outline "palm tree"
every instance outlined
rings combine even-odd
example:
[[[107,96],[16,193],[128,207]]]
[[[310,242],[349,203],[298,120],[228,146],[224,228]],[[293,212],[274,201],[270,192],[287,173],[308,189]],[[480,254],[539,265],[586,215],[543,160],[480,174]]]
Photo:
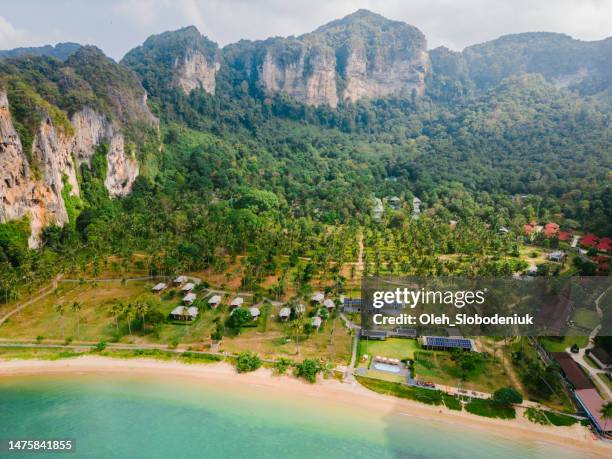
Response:
[[[55,311],[59,314],[60,318],[61,325],[62,331],[62,337],[65,338],[64,319],[64,315],[65,309],[63,304],[57,304],[55,307]]]
[[[135,307],[136,311],[135,312],[141,316],[142,322],[142,329],[144,333],[145,327],[145,317],[148,312],[149,312],[150,308],[149,304],[145,301],[141,300],[136,303]]]
[[[134,308],[132,304],[129,304],[124,307],[124,313],[126,317],[128,324],[128,328],[130,336],[132,334],[131,329],[131,323],[135,316],[135,312]]]
[[[604,430],[607,430],[607,421],[612,418],[612,402],[608,402],[602,406],[600,412],[602,416],[605,421]]]
[[[73,302],[72,306],[71,307],[72,311],[76,314],[77,320],[77,338],[81,339],[80,338],[80,311],[82,308],[79,302]]]
[[[118,302],[113,305],[111,309],[111,313],[114,318],[115,321],[117,334],[119,334],[119,331],[118,318],[121,314],[124,309],[124,306],[122,302]]]

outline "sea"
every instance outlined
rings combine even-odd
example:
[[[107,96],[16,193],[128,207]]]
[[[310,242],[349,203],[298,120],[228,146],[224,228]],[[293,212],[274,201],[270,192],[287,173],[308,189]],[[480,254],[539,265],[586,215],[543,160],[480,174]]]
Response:
[[[84,374],[0,377],[0,440],[3,444],[0,457],[9,458],[153,458],[351,458],[487,459],[496,458],[587,458],[582,452],[544,442],[522,441],[471,429],[456,422],[422,419],[401,408],[382,415],[344,401],[333,402],[327,397],[298,397],[263,385],[240,383],[230,384],[189,379],[174,375],[158,376],[82,373]],[[55,440],[72,440],[75,446],[73,452],[11,452],[6,450],[7,441],[12,439]]]

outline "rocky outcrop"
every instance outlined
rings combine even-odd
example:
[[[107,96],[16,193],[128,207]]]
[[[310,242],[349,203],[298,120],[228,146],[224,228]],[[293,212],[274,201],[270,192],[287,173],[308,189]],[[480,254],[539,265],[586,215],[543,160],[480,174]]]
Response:
[[[330,23],[308,34],[295,38],[280,39],[276,38],[256,43],[257,54],[264,56],[262,62],[254,64],[258,69],[258,79],[269,92],[281,92],[309,105],[325,104],[335,107],[340,100],[356,101],[363,98],[376,98],[394,95],[399,96],[423,95],[425,88],[425,80],[430,67],[425,38],[419,30],[402,22],[388,20],[369,11],[361,10],[342,19]],[[252,48],[240,43],[231,48],[230,55],[239,56],[235,61],[239,64],[248,60],[235,51],[242,46],[246,53],[253,53]]]
[[[192,90],[200,88],[205,90],[208,94],[214,94],[216,85],[216,74],[220,67],[220,63],[208,58],[198,51],[190,51],[181,59],[175,60],[175,66],[177,70],[177,84],[188,95]]]
[[[24,151],[19,136],[14,126],[9,109],[9,102],[5,91],[0,94],[0,223],[28,217],[31,227],[30,246],[35,247],[39,244],[39,236],[45,226],[52,224],[62,226],[68,222],[68,215],[63,197],[65,184],[69,185],[71,195],[80,195],[76,169],[78,164],[90,164],[97,147],[102,141],[108,142],[106,187],[111,197],[128,194],[139,172],[137,160],[126,153],[124,137],[117,128],[102,115],[90,108],[86,108],[76,113],[72,119],[74,134],[67,134],[53,125],[51,117],[45,117],[36,131],[30,156]]]
[[[0,223],[28,217],[32,231],[29,243],[32,247],[38,246],[38,237],[44,226],[53,223],[60,225],[67,223],[68,217],[62,194],[65,179],[72,187],[72,193],[78,193],[78,185],[70,151],[70,139],[53,126],[50,119],[43,120],[36,133],[32,149],[31,164],[23,150],[21,142],[12,122],[6,92],[0,92],[0,196],[2,200],[0,207]]]

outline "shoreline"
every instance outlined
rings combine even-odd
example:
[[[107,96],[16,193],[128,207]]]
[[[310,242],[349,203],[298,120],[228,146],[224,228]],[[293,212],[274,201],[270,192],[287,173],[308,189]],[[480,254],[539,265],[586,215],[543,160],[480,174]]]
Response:
[[[0,378],[42,375],[65,375],[89,373],[120,374],[131,376],[152,376],[185,380],[234,385],[273,391],[297,400],[312,397],[330,405],[358,407],[380,416],[395,415],[435,423],[455,424],[461,428],[470,428],[520,441],[545,443],[558,446],[567,446],[593,455],[608,457],[612,456],[612,445],[596,439],[588,429],[578,424],[568,427],[543,426],[532,422],[523,417],[522,410],[517,409],[517,419],[505,420],[480,417],[464,411],[460,412],[376,393],[363,387],[357,382],[345,383],[330,379],[311,384],[291,376],[274,376],[271,370],[262,368],[252,373],[240,374],[227,362],[195,364],[139,358],[125,359],[87,355],[75,358],[62,360],[0,360]]]

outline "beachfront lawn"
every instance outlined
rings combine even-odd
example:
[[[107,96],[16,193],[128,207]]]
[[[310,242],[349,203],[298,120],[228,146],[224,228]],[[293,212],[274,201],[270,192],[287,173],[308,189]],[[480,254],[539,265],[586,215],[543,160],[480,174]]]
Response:
[[[545,410],[541,410],[531,407],[525,410],[524,416],[532,422],[543,425],[566,426],[570,426],[576,424],[579,420],[573,417]]]
[[[505,419],[513,419],[517,416],[514,407],[498,404],[489,399],[481,399],[473,398],[466,405],[466,410],[470,413],[485,417]]]
[[[565,336],[563,337],[543,337],[539,338],[540,342],[545,349],[550,352],[565,352],[567,348],[571,347],[573,344],[577,344],[579,348],[584,348],[588,343],[588,336]]]
[[[378,356],[400,359],[414,359],[414,352],[420,350],[420,346],[416,339],[392,338],[385,340],[375,340],[359,339],[358,358],[360,359],[362,355],[368,355],[369,357]]]
[[[600,320],[595,310],[584,308],[577,308],[574,313],[572,319],[576,325],[590,330],[594,329],[600,322]]]
[[[491,393],[497,389],[508,384],[508,375],[502,363],[497,359],[490,355],[486,358],[482,355],[476,356],[474,367],[468,371],[463,371],[459,363],[453,360],[451,354],[446,352],[419,351],[415,353],[414,372],[417,379],[455,387],[460,386],[465,389]]]

